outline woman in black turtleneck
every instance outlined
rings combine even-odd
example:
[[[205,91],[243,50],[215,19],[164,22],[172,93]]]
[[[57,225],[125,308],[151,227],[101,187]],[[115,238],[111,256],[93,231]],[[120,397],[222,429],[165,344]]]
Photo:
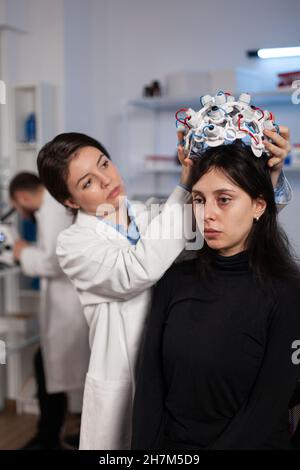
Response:
[[[204,246],[198,253],[197,259],[179,264],[171,268],[156,286],[140,357],[134,406],[132,449],[285,449],[290,447],[288,424],[288,405],[300,376],[300,367],[295,342],[300,339],[300,307],[299,272],[289,251],[287,241],[277,224],[277,217],[272,186],[266,164],[266,156],[256,159],[249,148],[240,144],[232,144],[208,150],[196,167],[193,191],[193,208],[198,223],[204,222]]]

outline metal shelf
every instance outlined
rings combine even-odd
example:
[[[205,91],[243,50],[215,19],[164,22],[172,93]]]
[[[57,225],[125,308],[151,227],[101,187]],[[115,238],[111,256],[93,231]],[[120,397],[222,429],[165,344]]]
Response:
[[[3,265],[0,265],[0,278],[4,278],[8,275],[14,274],[18,274],[21,273],[21,269],[20,266],[7,267]]]
[[[174,168],[150,169],[146,169],[142,172],[147,173],[149,173],[154,174],[152,173],[165,174],[180,174],[182,169],[181,166],[179,166]],[[300,166],[289,166],[287,165],[283,167],[284,172],[287,173],[299,173],[300,171]]]
[[[167,97],[147,98],[143,98],[129,101],[128,105],[142,108],[154,111],[173,111],[182,107],[200,108],[200,96],[196,97],[169,98]],[[292,94],[295,90],[291,88],[285,88],[282,90],[276,90],[268,92],[259,92],[251,94],[253,104],[292,104],[291,97]],[[237,97],[241,93],[237,92],[232,94]]]
[[[152,173],[167,174],[180,174],[182,170],[181,166],[175,166],[175,164],[173,168],[145,168],[147,169],[143,170],[143,173],[149,173],[154,174]]]
[[[37,149],[37,144],[36,142],[30,143],[32,142],[17,142],[16,145],[16,150],[21,151],[36,151]]]
[[[284,166],[283,170],[284,170],[285,173],[300,173],[300,166]]]

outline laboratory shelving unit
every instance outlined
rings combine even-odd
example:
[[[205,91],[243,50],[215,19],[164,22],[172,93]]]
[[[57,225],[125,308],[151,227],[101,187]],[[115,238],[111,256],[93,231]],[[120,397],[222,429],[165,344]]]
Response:
[[[55,87],[47,83],[40,83],[38,84],[28,84],[15,86],[11,87],[10,96],[12,136],[11,143],[11,149],[12,167],[14,171],[37,171],[36,164],[37,155],[42,145],[55,136],[56,132],[56,116]],[[34,142],[26,142],[25,124],[26,118],[33,112],[36,120],[36,138]]]
[[[20,413],[26,411],[29,404],[30,411],[37,410],[37,403],[32,390],[29,386],[33,373],[33,357],[39,343],[37,314],[39,306],[39,293],[29,288],[30,282],[21,272],[20,268],[8,268],[0,270],[0,339],[6,343],[7,361],[6,367],[1,366],[0,409],[4,406],[6,398],[16,400],[17,409]],[[38,152],[42,146],[56,135],[57,129],[56,96],[54,85],[47,83],[28,83],[8,87],[5,130],[5,145],[2,151],[1,165],[2,175],[1,183],[2,199],[1,213],[5,209],[5,205],[9,203],[7,191],[10,179],[16,172],[23,171],[38,172],[36,163]],[[26,142],[25,121],[32,112],[35,116],[36,126],[36,137],[33,142]],[[13,222],[17,225],[17,219]]]

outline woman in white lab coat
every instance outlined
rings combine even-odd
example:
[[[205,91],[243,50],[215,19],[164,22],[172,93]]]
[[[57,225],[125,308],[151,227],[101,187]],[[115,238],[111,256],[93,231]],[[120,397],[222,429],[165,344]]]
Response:
[[[183,235],[183,206],[190,201],[189,183],[191,162],[184,158],[183,148],[179,149],[179,159],[184,163],[180,183],[173,191],[159,214],[154,215],[141,203],[132,204],[127,200],[122,179],[104,147],[97,141],[82,134],[71,133],[60,135],[44,146],[38,157],[38,166],[41,179],[48,190],[57,200],[77,213],[76,221],[72,226],[61,233],[58,239],[57,252],[61,267],[73,282],[81,300],[90,329],[91,356],[85,386],[80,445],[80,449],[130,449],[131,423],[137,357],[151,298],[151,287],[156,283],[184,249],[186,241]],[[278,179],[283,158],[287,155],[288,143],[284,137],[274,136],[274,143],[276,147],[275,170]]]

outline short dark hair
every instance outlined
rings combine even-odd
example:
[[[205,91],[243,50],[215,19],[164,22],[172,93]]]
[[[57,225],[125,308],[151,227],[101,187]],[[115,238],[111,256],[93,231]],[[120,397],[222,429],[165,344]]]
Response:
[[[44,145],[40,151],[37,158],[37,163],[40,179],[50,194],[59,202],[63,205],[65,200],[71,197],[68,189],[67,182],[70,161],[75,157],[78,150],[85,147],[90,146],[98,149],[110,159],[110,156],[105,148],[100,142],[93,138],[84,134],[72,132],[70,133],[63,133],[58,135],[52,140]],[[73,213],[78,211],[71,210]]]
[[[40,179],[36,174],[28,172],[21,172],[17,174],[16,174],[9,184],[9,194],[11,199],[14,199],[16,191],[24,191],[35,192],[42,184]]]

